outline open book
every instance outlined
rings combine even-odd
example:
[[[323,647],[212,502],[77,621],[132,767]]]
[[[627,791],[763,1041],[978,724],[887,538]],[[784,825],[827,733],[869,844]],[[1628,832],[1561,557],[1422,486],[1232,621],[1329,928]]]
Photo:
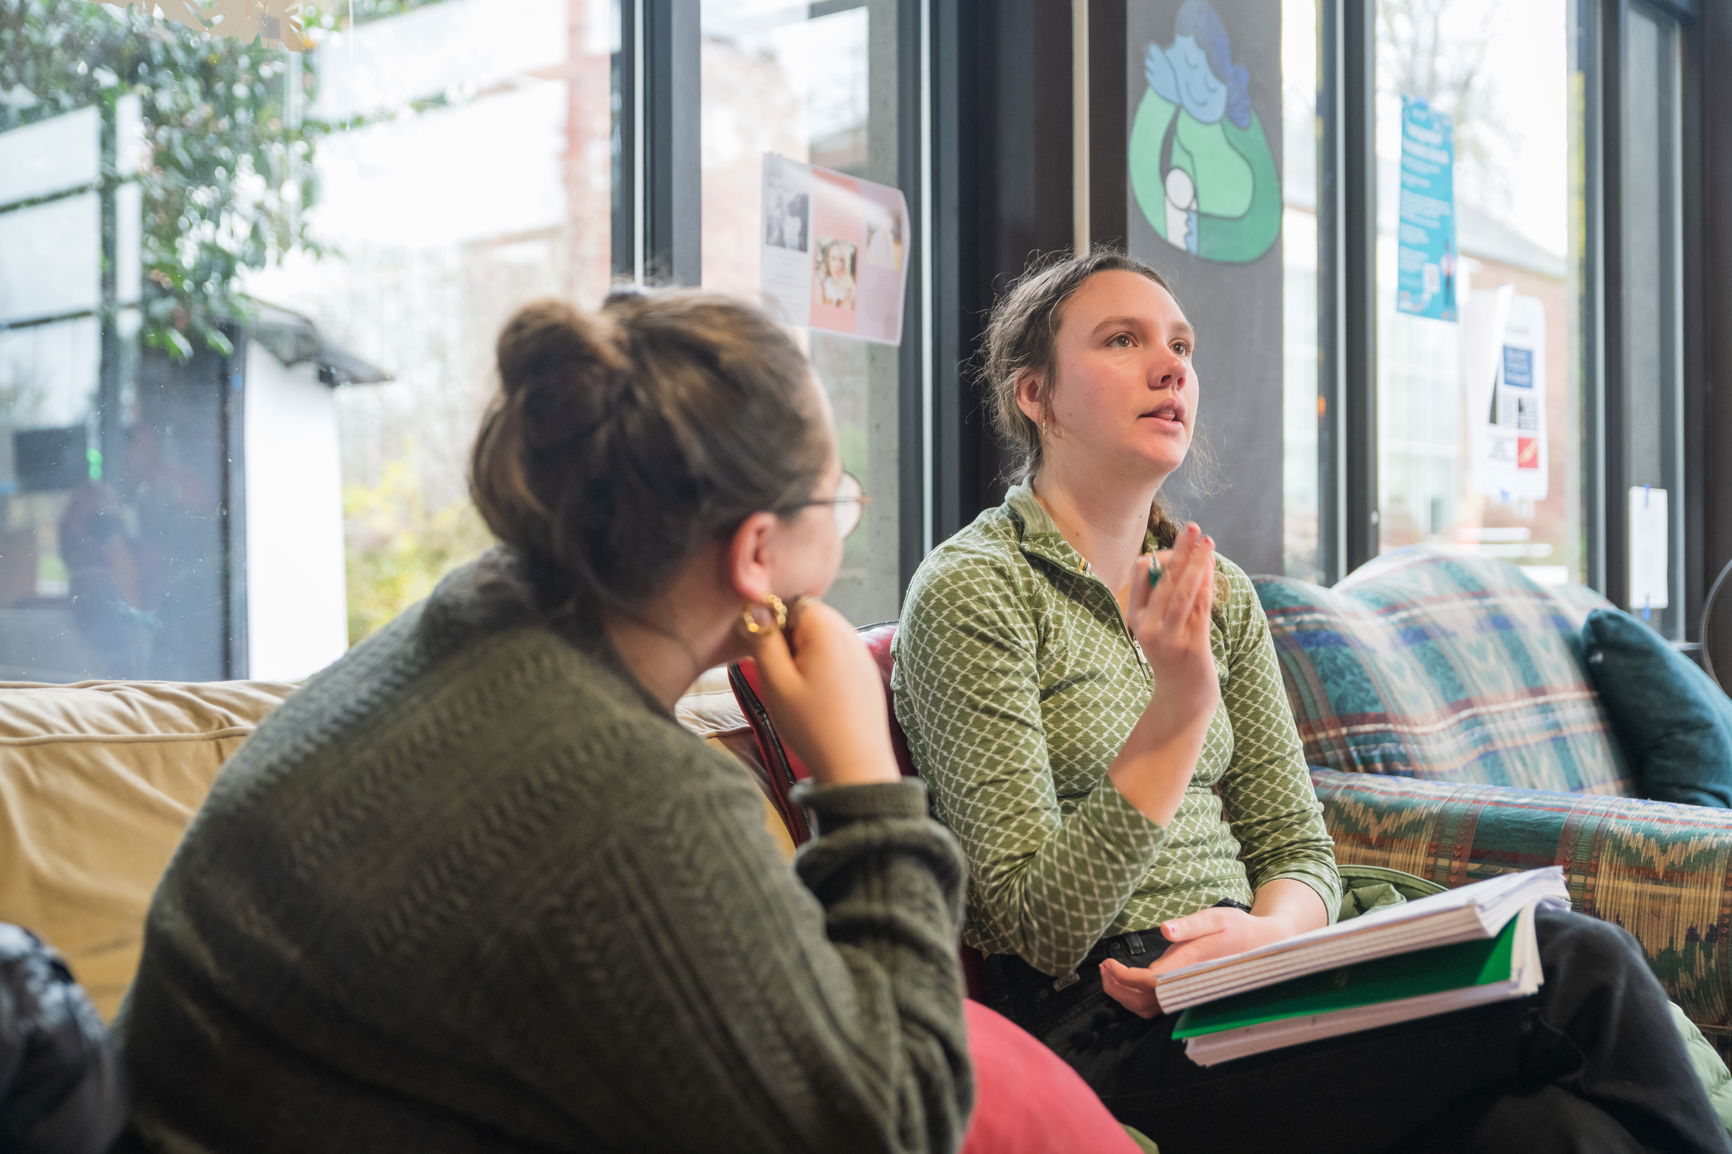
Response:
[[[1497,877],[1366,915],[1252,950],[1173,971],[1157,978],[1157,995],[1164,1010],[1183,1010],[1173,1036],[1186,1039],[1188,1056],[1204,1065],[1295,1044],[1534,993],[1542,982],[1532,912],[1542,902],[1568,907],[1568,897],[1560,866]]]

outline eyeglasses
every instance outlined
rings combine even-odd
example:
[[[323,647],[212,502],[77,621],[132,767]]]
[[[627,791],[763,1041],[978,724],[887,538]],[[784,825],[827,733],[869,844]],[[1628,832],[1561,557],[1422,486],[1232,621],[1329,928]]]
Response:
[[[835,518],[839,537],[846,538],[857,528],[862,518],[864,505],[872,499],[864,493],[861,483],[852,473],[843,472],[834,496],[826,499],[815,499],[794,503],[777,511],[783,513],[790,513],[810,506],[831,505]]]

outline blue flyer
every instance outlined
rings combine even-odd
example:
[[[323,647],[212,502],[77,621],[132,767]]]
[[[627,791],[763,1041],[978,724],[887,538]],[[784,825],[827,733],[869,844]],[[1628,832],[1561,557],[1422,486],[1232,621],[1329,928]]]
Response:
[[[1458,269],[1453,188],[1453,131],[1451,119],[1419,98],[1403,95],[1399,209],[1397,309],[1404,313],[1452,322],[1457,321],[1456,278]]]

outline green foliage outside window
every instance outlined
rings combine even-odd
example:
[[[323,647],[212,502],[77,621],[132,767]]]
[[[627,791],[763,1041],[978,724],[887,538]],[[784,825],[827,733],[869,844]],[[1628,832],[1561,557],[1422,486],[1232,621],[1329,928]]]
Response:
[[[409,460],[399,460],[386,465],[376,486],[345,485],[343,501],[348,540],[346,567],[349,639],[352,645],[374,632],[408,606],[426,597],[443,574],[492,544],[492,538],[474,507],[465,501],[439,508],[430,507]]]
[[[325,123],[301,114],[312,100],[317,79],[308,55],[195,31],[177,23],[91,0],[0,0],[0,132],[95,105],[113,125],[122,96],[137,94],[146,156],[137,172],[117,172],[112,151],[104,156],[100,191],[109,194],[121,181],[136,181],[141,189],[144,344],[182,362],[201,343],[225,355],[232,351],[223,324],[251,315],[237,287],[245,270],[265,269],[293,251],[319,255],[325,252],[308,229],[306,211],[319,195],[313,153],[320,136],[357,125]],[[419,7],[414,0],[354,0],[328,10],[308,6],[301,13],[312,43],[353,16],[357,23]]]
[[[322,136],[364,126],[364,118],[335,124],[307,115],[316,94],[317,56],[203,32],[140,11],[87,0],[0,0],[0,132],[96,106],[113,132],[123,97],[137,96],[143,158],[134,170],[120,171],[115,147],[104,148],[98,189],[107,200],[122,183],[135,182],[141,191],[142,342],[176,362],[186,361],[202,345],[226,356],[233,351],[224,327],[250,319],[251,310],[240,289],[247,271],[267,269],[292,253],[332,255],[308,229],[308,210],[319,196],[314,152]],[[440,575],[491,542],[478,516],[467,503],[430,508],[409,460],[397,460],[373,485],[345,487],[346,576],[350,641],[365,637],[430,590]],[[412,10],[436,0],[346,0],[330,9],[301,8],[302,23],[313,46],[352,18],[359,23]],[[100,316],[105,327],[115,325],[117,302],[106,301]],[[435,96],[406,109],[414,113],[446,102]]]
[[[146,157],[136,173],[116,171],[114,153],[103,156],[102,191],[107,194],[122,181],[136,180],[143,196],[144,343],[184,361],[199,342],[226,355],[231,350],[222,323],[248,315],[236,287],[243,270],[264,268],[291,251],[319,251],[305,225],[305,210],[317,196],[311,150],[322,126],[299,120],[292,85],[309,99],[313,77],[283,50],[200,34],[170,22],[86,0],[0,0],[0,91],[9,95],[0,109],[0,131],[94,105],[113,123],[122,96],[139,96]]]

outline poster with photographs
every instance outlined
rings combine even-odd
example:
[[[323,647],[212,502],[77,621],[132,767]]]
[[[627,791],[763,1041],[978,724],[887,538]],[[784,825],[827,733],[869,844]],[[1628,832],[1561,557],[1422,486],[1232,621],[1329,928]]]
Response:
[[[900,190],[793,161],[775,154],[765,154],[763,165],[761,289],[770,312],[786,323],[878,343],[900,344],[905,294],[905,267],[910,237],[906,201]]]

